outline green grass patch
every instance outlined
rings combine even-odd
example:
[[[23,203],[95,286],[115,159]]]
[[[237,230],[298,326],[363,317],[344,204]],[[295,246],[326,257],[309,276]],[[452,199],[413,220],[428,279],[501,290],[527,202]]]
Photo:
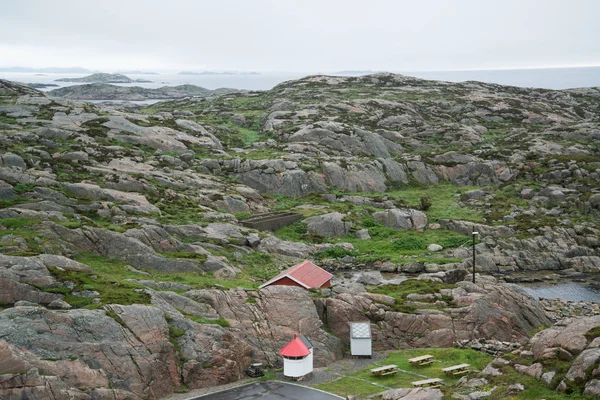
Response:
[[[53,267],[47,268],[57,280],[61,282],[69,281],[75,284],[75,288],[71,291],[64,293],[65,288],[59,288],[65,295],[65,301],[74,307],[79,308],[89,308],[93,309],[102,307],[105,304],[120,304],[124,305],[137,304],[150,304],[150,296],[143,292],[136,291],[136,289],[142,289],[142,286],[123,281],[108,274],[99,274],[95,272],[89,273],[63,270]],[[75,296],[71,293],[84,290],[91,290],[99,292],[99,297],[103,300],[99,303],[93,303],[91,298]],[[52,291],[52,289],[43,289],[47,291]]]
[[[17,120],[13,117],[7,115],[3,113],[1,114],[0,115],[0,123],[5,124],[17,124]]]
[[[21,217],[15,218],[0,218],[0,224],[7,228],[9,230],[18,230],[27,227],[31,228],[33,226],[39,223],[39,220],[31,218]]]
[[[589,330],[585,335],[586,339],[590,342],[599,337],[600,337],[600,325]]]
[[[387,192],[384,195],[396,201],[400,200],[405,203],[409,208],[420,209],[422,197],[426,197],[430,200],[431,204],[426,212],[430,223],[435,222],[440,219],[464,220],[468,221],[479,222],[483,222],[483,217],[480,211],[467,207],[461,207],[457,204],[460,197],[455,195],[479,188],[467,186],[458,187],[448,183],[441,183],[436,185],[421,187],[409,187],[398,190]],[[363,193],[358,193],[359,195],[371,197],[381,196],[381,194]]]
[[[209,273],[204,274],[192,273],[160,273],[150,270],[145,270],[151,275],[141,275],[128,269],[127,264],[121,261],[90,253],[82,253],[76,256],[75,260],[90,266],[96,275],[104,275],[118,282],[123,282],[127,279],[154,280],[184,284],[196,289],[211,288],[219,287],[229,289],[241,287],[251,289],[255,289],[260,285],[280,272],[280,268],[275,263],[272,255],[259,252],[253,252],[243,256],[238,265],[241,269],[236,279],[218,279]]]
[[[377,261],[391,261],[397,263],[403,263],[407,262],[406,256],[416,256],[423,257],[429,262],[439,263],[438,256],[434,257],[426,248],[431,244],[439,244],[445,249],[458,247],[469,242],[470,238],[457,232],[446,230],[427,230],[423,231],[409,230],[398,230],[386,227],[374,220],[372,213],[378,210],[368,205],[355,205],[349,202],[340,202],[330,203],[324,200],[322,196],[312,195],[302,199],[282,196],[269,196],[275,203],[274,209],[282,211],[296,211],[301,213],[306,217],[335,211],[346,214],[345,220],[352,223],[352,231],[368,228],[371,240],[361,240],[355,237],[354,233],[338,238],[325,238],[308,233],[306,224],[300,221],[277,230],[274,234],[282,240],[317,244],[322,243],[331,243],[348,242],[354,246],[355,252],[342,249],[331,249],[317,254],[318,258],[331,258],[336,256],[343,257],[349,255],[357,257],[359,262],[370,263]],[[435,208],[451,207],[456,206],[464,213],[464,209],[457,206],[456,188],[442,185],[441,193],[446,195],[439,197],[429,196],[433,201],[426,214],[433,213],[439,217],[451,217],[443,214]],[[421,192],[404,191],[404,199],[399,198],[398,191],[392,197],[396,203],[409,207],[418,207],[421,203]],[[390,199],[389,193],[383,194],[370,194],[360,193],[378,200]],[[320,208],[311,208],[293,209],[298,205],[311,203]],[[452,219],[459,219],[460,215],[451,215]],[[415,200],[414,205],[408,203]]]
[[[156,217],[156,218],[160,223],[174,225],[182,225],[198,223],[203,220],[203,212],[196,201],[179,196],[173,199],[166,199],[163,191],[157,196],[147,195],[150,202],[161,210],[161,215]]]
[[[394,305],[395,310],[400,312],[411,313],[418,309],[429,308],[425,306],[415,306],[406,304],[408,295],[413,293],[420,294],[436,294],[442,289],[452,289],[457,286],[454,285],[425,280],[409,279],[398,285],[386,285],[369,288],[369,292],[373,293],[382,294],[392,297],[397,301]],[[449,306],[443,308],[452,307],[452,298],[448,297],[442,296],[435,300],[441,300],[446,302]],[[431,308],[439,308],[432,304]]]
[[[200,262],[206,262],[207,258],[208,257],[204,254],[189,252],[180,251],[176,252],[161,252],[160,254],[165,257],[168,258],[178,258],[191,259],[196,260]]]
[[[52,110],[47,106],[41,106],[37,116],[38,119],[47,120],[52,120],[54,115],[54,111]]]
[[[170,325],[169,326],[168,328],[169,332],[169,336],[173,338],[177,338],[181,337],[185,335],[185,331],[182,329],[177,328]]]
[[[252,150],[245,154],[241,157],[249,160],[254,160],[277,159],[284,155],[287,155],[288,153],[281,151],[273,149],[266,148],[264,149],[260,149]],[[232,155],[236,157],[240,156],[236,154]]]
[[[13,186],[13,191],[19,195],[21,195],[28,192],[33,192],[36,185],[31,183],[20,183]]]
[[[355,250],[349,250],[341,246],[332,247],[315,253],[314,257],[318,259],[335,258],[342,258],[348,256],[356,256],[360,253]]]
[[[9,208],[19,204],[31,203],[31,200],[23,197],[17,196],[19,197],[15,197],[6,199],[0,199],[0,209]]]
[[[421,377],[400,371],[392,375],[377,377],[371,374],[370,369],[383,365],[396,364],[400,369],[432,378],[441,378],[449,384],[455,384],[460,377],[446,376],[441,369],[454,365],[465,363],[470,364],[473,369],[483,369],[491,361],[492,357],[478,351],[449,348],[451,349],[418,349],[394,352],[390,353],[386,359],[352,374],[345,378],[315,386],[316,388],[342,396],[354,395],[359,396],[366,396],[387,390],[370,383],[377,383],[391,388],[413,387],[411,382],[426,379]],[[433,364],[425,366],[414,366],[408,362],[408,359],[426,354],[434,355],[435,360]],[[360,380],[352,378],[360,378]]]
[[[174,389],[174,393],[188,393],[190,389],[185,385],[180,385]]]
[[[118,314],[112,310],[108,309],[106,309],[105,312],[106,315],[112,318],[123,327],[126,327],[126,324]]]
[[[18,217],[16,218],[6,218],[0,219],[0,226],[3,226],[8,229],[0,230],[0,237],[11,235],[22,238],[27,242],[28,249],[7,255],[24,256],[31,256],[39,254],[43,251],[43,242],[44,236],[42,235],[34,228],[40,221],[33,218]]]
[[[378,225],[368,229],[371,236],[371,240],[361,240],[352,235],[349,235],[333,240],[335,242],[347,242],[352,244],[358,254],[359,260],[365,262],[384,261],[388,260],[392,262],[402,264],[415,259],[405,257],[409,256],[419,256],[436,263],[441,259],[437,257],[433,257],[431,252],[427,251],[427,246],[431,244],[440,244],[444,249],[451,248],[455,248],[470,242],[469,237],[450,230],[426,230],[422,232],[411,230],[396,230]],[[275,233],[279,236],[279,230]]]
[[[212,319],[199,316],[187,315],[185,317],[197,323],[202,324],[211,324],[218,325],[224,327],[229,327],[230,323],[225,319],[226,318],[220,317],[217,319]]]
[[[275,263],[272,255],[256,251],[248,254],[245,254],[239,264],[241,271],[238,275],[238,278],[246,280],[250,286],[256,288],[261,284],[277,275],[280,271],[280,269]]]
[[[500,366],[498,367],[504,375],[494,377],[488,376],[489,384],[485,388],[489,390],[492,386],[499,386],[488,399],[495,400],[515,399],[524,400],[537,400],[541,399],[552,400],[590,400],[594,398],[590,396],[583,396],[576,387],[571,393],[561,393],[554,390],[532,377],[518,373],[510,366]],[[519,393],[517,397],[513,394],[509,393],[508,388],[511,384],[521,383],[525,387],[524,391]],[[558,372],[556,376],[561,376]]]
[[[449,376],[443,373],[442,369],[454,365],[466,363],[470,365],[472,370],[482,370],[493,358],[476,350],[447,348],[449,349],[418,349],[394,352],[390,353],[386,359],[354,373],[347,377],[315,386],[316,388],[342,396],[352,395],[364,397],[386,390],[371,383],[375,383],[393,388],[411,388],[414,381],[425,379],[421,377],[400,371],[393,375],[378,377],[372,375],[370,369],[375,368],[381,365],[395,364],[402,370],[426,376],[430,378],[442,378],[447,385],[440,388],[448,399],[451,393],[467,394],[475,390],[466,388],[462,390],[454,386],[460,377]],[[486,391],[497,387],[487,399],[496,400],[514,399],[527,400],[558,400],[562,399],[577,400],[592,399],[592,396],[584,396],[575,391],[569,394],[554,391],[541,382],[531,377],[517,373],[511,366],[499,366],[504,375],[498,376],[487,376],[489,383],[477,390]],[[431,365],[423,366],[414,366],[409,363],[408,359],[426,354],[433,355],[436,359]],[[516,395],[509,393],[508,386],[518,383],[524,384],[525,390]]]
[[[182,336],[185,335],[185,331],[181,329],[175,327],[169,324],[168,326],[169,340],[170,342],[173,346],[180,356],[180,361],[181,359],[181,351],[182,349],[180,344],[177,339]],[[166,322],[169,322],[168,318]]]

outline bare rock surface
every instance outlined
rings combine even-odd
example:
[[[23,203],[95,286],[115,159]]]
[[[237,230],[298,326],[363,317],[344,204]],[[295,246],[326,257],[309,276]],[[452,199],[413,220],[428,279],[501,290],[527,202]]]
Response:
[[[420,388],[408,389],[403,388],[399,389],[393,389],[382,393],[381,400],[440,400],[443,398],[443,394],[441,390],[436,388]]]
[[[237,291],[193,290],[184,295],[199,302],[204,302],[208,304],[230,322],[232,330],[249,343],[255,351],[257,359],[272,365],[279,365],[282,361],[277,351],[293,338],[294,333],[302,334],[309,338],[315,347],[315,366],[321,366],[342,356],[342,342],[337,338],[325,332],[323,324],[318,315],[312,299],[304,289],[285,286],[270,286],[256,292]]]
[[[147,306],[126,306],[114,305],[106,308],[110,313],[100,310],[74,310],[58,312],[36,307],[18,307],[0,312],[0,331],[4,333],[0,345],[0,370],[10,379],[3,379],[0,385],[0,398],[21,398],[28,393],[35,398],[51,398],[55,386],[61,395],[55,398],[70,398],[65,394],[73,392],[81,399],[103,398],[159,398],[172,392],[175,387],[185,384],[195,387],[209,386],[239,379],[248,365],[250,350],[247,345],[217,325],[204,326],[179,317],[169,323],[160,309]],[[169,342],[169,324],[185,328],[186,336],[177,338],[181,353]],[[179,362],[183,356],[186,361],[180,366]]]
[[[348,336],[349,322],[360,320],[367,316],[378,329],[372,329],[374,336],[374,345],[380,349],[392,349],[404,345],[419,347],[427,346],[448,347],[458,341],[485,338],[514,342],[528,342],[529,332],[537,327],[548,324],[549,320],[539,302],[522,293],[504,285],[485,285],[477,289],[483,293],[472,292],[471,294],[458,292],[454,295],[467,305],[459,308],[445,308],[441,312],[408,314],[394,311],[381,300],[366,293],[353,294],[347,293],[339,294],[333,298],[317,300],[323,303],[323,317],[332,331],[348,345]]]

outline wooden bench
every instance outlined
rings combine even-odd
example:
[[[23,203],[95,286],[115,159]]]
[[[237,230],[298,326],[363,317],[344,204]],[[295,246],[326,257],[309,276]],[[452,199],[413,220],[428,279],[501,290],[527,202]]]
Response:
[[[429,379],[418,381],[412,382],[412,385],[416,387],[430,387],[435,388],[440,387],[443,382],[443,380],[439,378],[431,378],[433,379]]]
[[[408,360],[411,364],[414,364],[422,366],[423,365],[427,365],[433,363],[434,359],[435,358],[431,355],[425,355],[413,358],[412,358]]]
[[[470,364],[459,364],[461,365],[456,365],[442,369],[443,372],[447,374],[452,374],[456,376],[468,373],[470,370],[469,371]]]
[[[395,365],[387,365],[381,367],[375,368],[370,370],[373,375],[380,376],[388,375],[397,373],[397,366]]]

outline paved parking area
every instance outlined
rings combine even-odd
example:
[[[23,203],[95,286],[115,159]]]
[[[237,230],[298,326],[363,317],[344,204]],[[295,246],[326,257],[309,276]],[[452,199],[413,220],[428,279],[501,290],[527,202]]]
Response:
[[[267,382],[259,382],[246,385],[215,393],[193,398],[192,400],[253,400],[255,399],[266,400],[338,400],[343,398],[307,387],[275,381],[269,381]]]

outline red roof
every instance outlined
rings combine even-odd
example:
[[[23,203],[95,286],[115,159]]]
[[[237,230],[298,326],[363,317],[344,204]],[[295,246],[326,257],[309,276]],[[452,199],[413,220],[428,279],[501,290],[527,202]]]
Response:
[[[281,349],[279,353],[283,356],[288,357],[304,357],[310,354],[310,350],[308,348],[300,338],[294,335],[294,339]]]
[[[271,284],[282,278],[287,277],[291,279],[307,289],[316,288],[320,287],[331,279],[333,275],[307,260],[305,261],[288,269],[288,270],[282,272],[272,279],[259,287],[262,288]]]

